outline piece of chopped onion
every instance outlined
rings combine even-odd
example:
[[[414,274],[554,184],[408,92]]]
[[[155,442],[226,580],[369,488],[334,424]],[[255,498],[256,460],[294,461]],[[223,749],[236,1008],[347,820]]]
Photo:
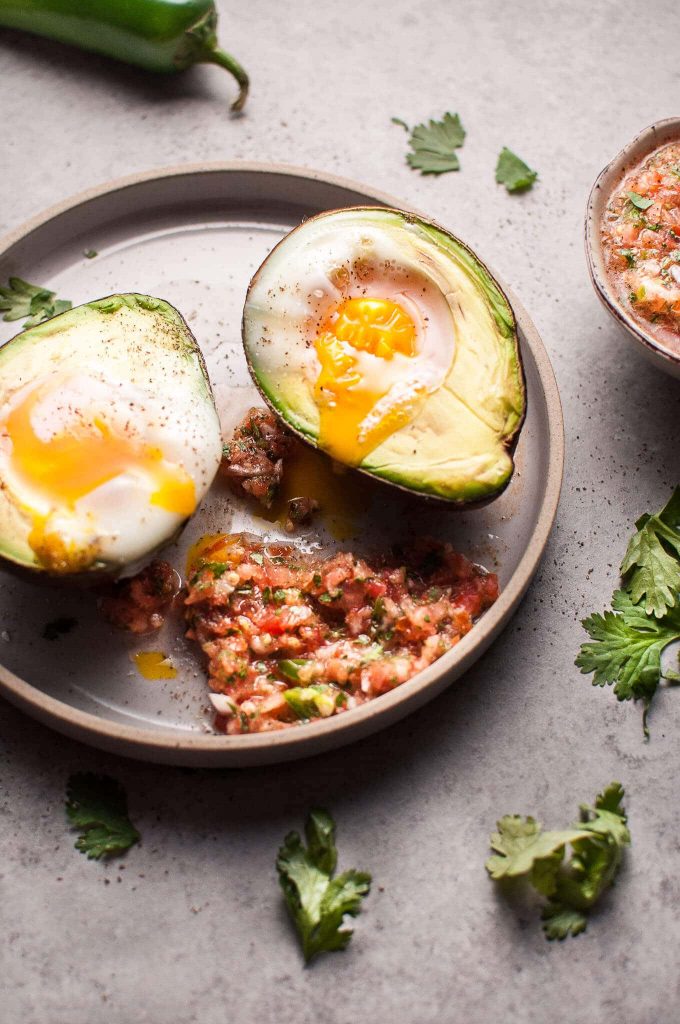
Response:
[[[208,695],[213,706],[218,713],[219,714],[227,716],[232,715],[236,712],[236,706],[231,698],[225,694],[212,692]]]

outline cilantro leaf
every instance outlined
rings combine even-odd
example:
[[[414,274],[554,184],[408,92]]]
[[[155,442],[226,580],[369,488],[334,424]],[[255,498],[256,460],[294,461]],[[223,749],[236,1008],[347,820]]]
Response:
[[[630,835],[622,802],[624,792],[620,783],[614,782],[596,797],[594,805],[580,805],[580,820],[569,829],[543,832],[540,824],[531,817],[523,818],[517,815],[506,816],[498,822],[498,831],[491,836],[490,844],[495,854],[486,861],[486,869],[494,880],[523,877],[535,890],[549,899],[542,909],[543,926],[547,939],[564,939],[568,934],[577,935],[586,928],[588,911],[612,883],[621,865],[624,846],[630,845]],[[566,849],[571,846],[571,858],[565,862]]]
[[[658,620],[646,615],[642,607],[635,605],[626,591],[617,591],[612,598],[613,612],[606,612],[602,615],[596,613],[585,619],[582,624],[593,640],[582,645],[576,663],[583,674],[594,673],[592,685],[614,684],[614,692],[618,700],[642,699],[645,705],[644,730],[647,736],[646,715],[661,678],[661,655],[667,645],[680,638],[680,611]]]
[[[617,843],[625,843],[631,841],[626,824],[626,817],[622,802],[625,795],[624,787],[618,782],[612,782],[603,792],[597,795],[594,806],[584,804],[580,805],[580,818],[583,828],[593,832],[605,835],[612,835]]]
[[[592,834],[588,840],[574,843],[574,853],[571,863],[572,876],[569,880],[569,887],[573,890],[575,882],[578,888],[578,902],[587,907],[596,901],[602,891],[611,884],[621,864],[623,847],[630,845],[630,833],[627,826],[627,818],[622,803],[624,791],[620,783],[613,781],[596,799],[594,806],[582,804],[580,808],[580,818],[581,828]],[[567,883],[562,886],[563,893]]]
[[[432,119],[427,123],[422,123],[413,128],[410,135],[409,142],[412,152],[407,154],[407,161],[410,167],[420,171],[423,175],[430,174],[438,175],[459,169],[460,165],[455,150],[463,145],[466,134],[458,115],[446,112],[440,122]],[[403,121],[393,118],[392,121],[403,127],[407,127]]]
[[[50,300],[53,294],[49,291],[38,286],[32,285],[17,277],[9,277],[8,287],[0,287],[0,310],[5,311],[4,321],[13,321],[30,316],[35,310],[32,305],[38,306],[39,304]]]
[[[654,515],[644,515],[636,522],[637,532],[630,540],[621,567],[621,573],[634,604],[643,602],[646,613],[660,618],[671,608],[676,606],[680,589],[680,486],[677,486],[665,508]]]
[[[31,284],[17,277],[10,277],[7,287],[0,286],[0,311],[4,312],[4,321],[14,321],[26,317],[23,327],[27,329],[36,326],[40,323],[71,308],[72,304],[69,300],[57,300],[55,293],[39,286]]]
[[[548,940],[562,940],[570,934],[574,937],[587,928],[587,917],[583,912],[550,902],[542,910],[543,929]]]
[[[308,846],[308,853],[316,867],[331,877],[337,865],[337,849],[335,845],[335,826],[333,820],[329,814],[322,810],[314,809],[309,813],[305,828],[305,836]]]
[[[317,809],[310,812],[305,825],[306,848],[298,832],[289,832],[279,850],[276,864],[280,882],[290,915],[300,936],[304,958],[307,963],[321,952],[345,949],[353,934],[351,929],[343,926],[345,916],[357,916],[361,909],[361,901],[370,892],[371,875],[351,869],[333,878],[337,860],[334,821],[326,811]]]
[[[323,897],[320,909],[320,920],[314,938],[314,952],[341,950],[347,947],[352,935],[352,929],[341,928],[345,915],[357,916],[361,909],[361,901],[369,893],[371,878],[369,874],[351,869],[330,880]]]
[[[77,773],[69,778],[67,786],[66,811],[70,824],[80,830],[81,834],[75,844],[76,848],[93,860],[120,854],[139,841],[141,837],[128,818],[126,793],[120,783],[111,777],[89,773]]]
[[[633,206],[640,210],[644,211],[653,205],[654,200],[650,198],[646,198],[633,191],[628,191],[627,195]]]
[[[507,191],[511,193],[525,191],[531,188],[539,173],[533,170],[511,151],[507,147],[503,147],[498,157],[495,175],[495,179],[497,183],[505,185]]]
[[[523,818],[518,815],[508,815],[497,822],[498,832],[491,834],[490,845],[496,854],[486,861],[486,868],[493,880],[528,875],[534,887],[545,895],[551,895],[556,885],[556,875],[563,857],[566,844],[585,837],[586,833],[580,829],[543,832],[540,823],[531,817]]]

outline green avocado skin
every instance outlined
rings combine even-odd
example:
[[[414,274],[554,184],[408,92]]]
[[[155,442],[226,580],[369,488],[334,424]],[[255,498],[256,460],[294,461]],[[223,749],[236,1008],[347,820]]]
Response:
[[[215,405],[203,355],[181,314],[165,300],[139,293],[125,293],[112,295],[74,307],[15,336],[0,347],[0,407],[5,389],[16,385],[12,363],[18,355],[35,347],[37,362],[49,361],[62,345],[62,337],[73,328],[93,328],[95,339],[110,317],[113,322],[120,311],[128,312],[138,319],[137,330],[147,333],[152,328],[158,343],[159,359],[170,360],[165,365],[183,365],[188,369],[197,401]],[[15,536],[12,529],[12,503],[0,493],[0,561],[34,579],[64,581],[65,575],[51,576],[36,560],[27,542]],[[68,575],[68,582],[99,582],[119,575],[121,568],[95,562],[85,571]],[[149,365],[149,373],[159,372],[159,366]],[[112,342],[104,342],[101,355],[105,358],[105,345]]]
[[[384,208],[359,208],[320,215],[308,221],[280,243],[283,258],[286,244],[309,224],[326,218],[355,216],[355,223],[365,214],[367,224],[406,231],[413,247],[422,247],[424,263],[435,254],[439,271],[445,275],[447,264],[460,301],[475,299],[476,332],[459,332],[458,344],[474,362],[474,343],[480,342],[486,359],[498,372],[495,386],[486,390],[484,381],[462,382],[454,359],[449,416],[445,409],[436,419],[436,431],[430,428],[431,417],[420,440],[436,442],[429,447],[429,459],[420,457],[420,445],[413,443],[419,455],[408,460],[388,451],[386,443],[369,453],[355,469],[394,485],[460,507],[483,504],[498,496],[507,487],[514,470],[513,452],[526,414],[526,389],[514,315],[507,298],[486,267],[466,245],[440,227],[414,215]],[[257,350],[257,328],[250,323],[248,297],[244,313],[244,346],[254,381],[268,403],[283,420],[308,443],[320,448],[317,425],[309,415],[309,403],[303,400],[303,374],[283,385],[279,375],[266,365],[267,347]],[[471,409],[467,430],[468,448],[460,452],[461,420]],[[277,293],[271,277],[266,277],[267,260],[251,283],[251,291],[262,273],[272,293]],[[436,465],[450,456],[457,469],[449,475]],[[474,413],[479,413],[478,437],[473,423]],[[462,469],[468,456],[472,470],[466,474]],[[491,446],[485,459],[486,438]]]
[[[512,475],[512,469],[506,473],[498,474],[497,483],[482,482],[472,479],[464,485],[456,489],[455,495],[443,494],[441,488],[434,484],[429,483],[426,477],[415,474],[407,475],[396,470],[390,473],[383,470],[375,470],[362,466],[362,470],[377,478],[396,485],[407,490],[416,492],[428,497],[448,502],[453,505],[468,507],[472,505],[481,505],[498,496],[507,487]]]

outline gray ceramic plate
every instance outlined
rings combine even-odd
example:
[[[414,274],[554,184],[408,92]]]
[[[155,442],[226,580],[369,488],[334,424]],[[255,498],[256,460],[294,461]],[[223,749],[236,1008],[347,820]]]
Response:
[[[304,544],[325,548],[342,543],[366,550],[418,533],[451,540],[456,547],[500,574],[502,596],[456,648],[410,682],[368,704],[325,721],[280,732],[230,737],[214,733],[204,674],[177,621],[167,624],[161,636],[139,641],[112,631],[98,616],[93,596],[87,592],[30,583],[0,572],[0,688],[11,701],[41,721],[65,733],[108,750],[161,762],[201,765],[253,765],[305,756],[360,738],[400,718],[438,694],[478,658],[511,617],[537,567],[556,513],[563,468],[563,422],[554,376],[541,340],[523,308],[511,297],[519,325],[528,392],[528,413],[516,454],[517,470],[506,493],[485,508],[463,514],[407,496],[353,474],[335,478],[320,456],[309,472],[319,474],[335,514],[301,537]],[[205,354],[225,434],[258,396],[248,375],[240,339],[240,319],[246,287],[254,270],[281,236],[303,218],[326,209],[366,203],[400,206],[396,200],[342,180],[292,168],[237,164],[182,167],[126,179],[75,198],[23,227],[0,246],[0,282],[13,273],[51,288],[75,304],[117,291],[140,291],[168,299],[185,314]],[[263,521],[217,485],[167,557],[182,569],[188,546],[203,533],[249,529],[275,537],[286,536],[279,524]],[[179,671],[175,679],[151,682],[140,677],[131,656],[150,647],[169,655]],[[61,616],[78,621],[72,631],[53,640],[43,636],[46,624]],[[13,336],[12,325],[2,324],[0,342]],[[96,250],[96,258],[85,259],[84,250]]]
[[[590,193],[586,216],[586,254],[592,283],[600,300],[611,315],[624,327],[639,349],[651,362],[672,375],[680,378],[680,355],[667,348],[658,341],[653,332],[633,317],[625,304],[621,302],[610,282],[606,271],[601,242],[601,223],[606,206],[613,193],[620,185],[624,177],[647,158],[652,152],[666,144],[680,141],[680,118],[671,118],[654,123],[636,136],[599,174]]]

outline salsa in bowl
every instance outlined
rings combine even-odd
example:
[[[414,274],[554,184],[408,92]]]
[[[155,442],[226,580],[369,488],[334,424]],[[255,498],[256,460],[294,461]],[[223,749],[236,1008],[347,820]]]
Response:
[[[590,273],[596,292],[607,309],[642,347],[646,355],[667,372],[680,377],[680,122],[680,118],[659,122],[638,135],[600,174],[590,195],[586,224],[586,243]]]

